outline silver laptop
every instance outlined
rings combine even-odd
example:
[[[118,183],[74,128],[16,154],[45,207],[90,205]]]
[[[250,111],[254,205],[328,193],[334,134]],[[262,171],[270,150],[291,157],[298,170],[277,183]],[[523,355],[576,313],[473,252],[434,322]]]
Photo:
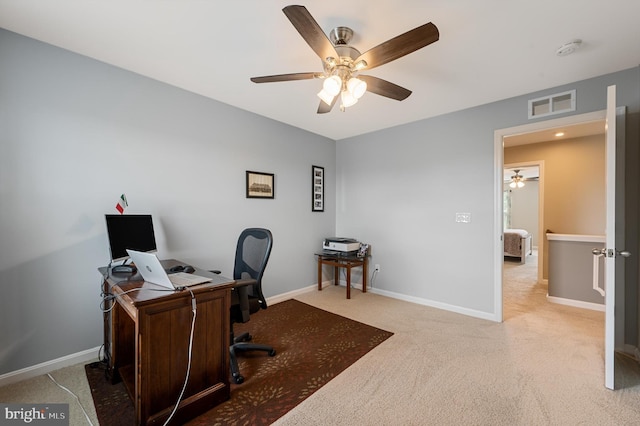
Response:
[[[185,287],[196,285],[212,281],[211,278],[201,276],[188,273],[180,272],[168,275],[156,255],[152,253],[148,253],[127,249],[127,252],[136,266],[138,271],[146,282],[153,283],[171,289],[181,289]]]

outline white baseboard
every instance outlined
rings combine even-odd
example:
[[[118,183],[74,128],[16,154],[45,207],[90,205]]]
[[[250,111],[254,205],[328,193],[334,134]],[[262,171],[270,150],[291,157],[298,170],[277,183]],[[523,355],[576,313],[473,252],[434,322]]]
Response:
[[[317,292],[317,285],[315,284],[310,286],[277,295],[270,297],[266,299],[267,305],[271,305],[275,304],[291,299],[295,298],[295,296],[306,293],[316,290]],[[327,285],[323,282],[323,288]]]
[[[382,295],[388,297],[405,301],[448,311],[495,322],[501,322],[501,319],[496,318],[495,314],[475,310],[452,305],[427,299],[415,297],[383,290],[373,288],[369,290],[372,293]]]
[[[562,298],[547,295],[547,299],[549,302],[569,306],[598,311],[605,312],[605,304],[600,304],[570,299]]]
[[[14,383],[42,375],[66,367],[80,363],[89,362],[98,360],[98,354],[100,347],[89,349],[84,351],[62,357],[1,375],[0,376],[0,386],[2,386]]]
[[[497,322],[501,322],[501,319],[497,319],[493,313],[488,313],[460,307],[440,302],[433,301],[428,299],[420,298],[370,287],[366,290],[374,294],[378,294],[383,296],[405,301],[444,310],[491,321]],[[362,284],[352,282],[351,285],[353,289],[362,291]],[[329,285],[333,285],[333,280],[323,282],[323,288]],[[340,280],[339,285],[346,288],[346,280]],[[316,288],[315,285],[311,287],[312,290]]]
[[[362,283],[354,282],[353,283],[352,281],[351,286],[353,289],[362,290]],[[346,288],[346,280],[340,280],[339,283],[339,285]],[[372,290],[371,289],[369,285],[368,287],[368,291]],[[333,284],[333,280],[328,283]]]
[[[618,348],[618,350],[624,353],[633,358],[637,361],[640,362],[640,349],[637,347],[630,344],[624,344],[622,348]]]

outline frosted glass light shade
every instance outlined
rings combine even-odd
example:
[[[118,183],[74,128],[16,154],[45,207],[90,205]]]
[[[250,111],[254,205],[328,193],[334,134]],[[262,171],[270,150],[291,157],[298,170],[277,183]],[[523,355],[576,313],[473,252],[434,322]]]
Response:
[[[345,90],[341,92],[341,97],[342,105],[345,107],[349,107],[354,105],[357,103],[358,99],[353,96],[348,90]]]
[[[323,84],[323,90],[332,96],[336,96],[340,91],[342,87],[342,81],[339,76],[334,75],[326,79]]]
[[[323,88],[317,95],[320,99],[328,105],[331,105],[335,96],[330,94]]]
[[[367,87],[367,83],[353,76],[347,83],[347,87],[352,96],[358,99],[362,97],[366,91]]]

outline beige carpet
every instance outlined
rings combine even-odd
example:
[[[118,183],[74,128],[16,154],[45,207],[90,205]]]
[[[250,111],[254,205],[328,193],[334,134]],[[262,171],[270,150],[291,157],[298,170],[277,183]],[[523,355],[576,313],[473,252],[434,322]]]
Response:
[[[344,288],[330,288],[303,296],[300,300],[353,319],[392,331],[394,335],[277,422],[277,426],[290,425],[362,424],[367,425],[619,425],[640,424],[640,385],[613,392],[604,388],[603,337],[604,313],[546,303],[546,287],[536,284],[535,265],[532,274],[525,271],[535,259],[529,259],[524,266],[509,264],[505,265],[505,322],[500,324],[468,317],[353,290],[351,300],[344,299]],[[635,379],[638,375],[637,363],[633,362]]]
[[[69,404],[70,425],[73,426],[89,424],[79,404],[73,396],[61,389],[46,375],[43,375],[17,383],[0,387],[0,402],[7,403],[65,403]],[[67,388],[77,396],[93,425],[98,424],[91,394],[84,369],[84,363],[54,371],[50,374],[59,384]],[[30,424],[37,424],[37,421]],[[5,418],[0,415],[0,419]]]
[[[530,258],[525,265],[509,264],[505,265],[505,323],[496,323],[354,290],[351,300],[346,300],[344,287],[327,287],[321,292],[314,291],[295,298],[306,303],[396,333],[275,423],[279,426],[294,425],[624,425],[640,424],[640,375],[637,362],[627,360],[626,388],[613,392],[604,387],[603,339],[604,313],[547,303],[545,286],[537,285]],[[43,401],[38,392],[52,387],[45,377],[33,379],[35,386],[20,384],[0,388],[0,401]],[[85,396],[82,402],[92,409],[84,372],[80,365],[75,374],[70,370],[69,380],[77,385],[74,390]],[[76,410],[71,425],[87,424],[83,415]],[[426,279],[421,285],[431,285]]]

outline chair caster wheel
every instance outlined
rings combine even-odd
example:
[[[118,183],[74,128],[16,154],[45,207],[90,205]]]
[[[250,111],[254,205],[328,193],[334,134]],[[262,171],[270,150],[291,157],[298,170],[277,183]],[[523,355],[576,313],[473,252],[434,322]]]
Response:
[[[236,384],[240,384],[244,382],[244,377],[242,375],[238,374],[233,376],[233,379]]]
[[[276,353],[275,349],[274,349],[270,351],[269,350],[268,354],[271,358],[272,357],[276,355]]]

